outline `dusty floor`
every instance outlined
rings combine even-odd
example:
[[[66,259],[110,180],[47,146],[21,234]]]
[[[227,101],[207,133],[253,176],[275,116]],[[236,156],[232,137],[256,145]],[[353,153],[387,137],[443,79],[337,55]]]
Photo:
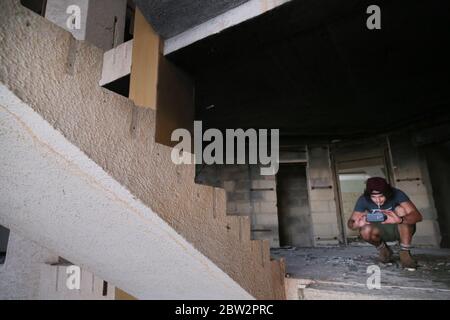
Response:
[[[375,248],[364,245],[356,244],[347,247],[307,248],[290,248],[272,249],[272,257],[284,257],[286,261],[286,271],[292,281],[300,278],[298,294],[300,299],[395,299],[450,299],[450,249],[415,248],[412,253],[420,265],[416,271],[409,271],[400,267],[398,255],[398,247],[394,246],[394,263],[384,264],[377,261],[377,252]],[[366,284],[368,278],[367,267],[371,265],[378,265],[381,270],[381,289],[368,290]]]

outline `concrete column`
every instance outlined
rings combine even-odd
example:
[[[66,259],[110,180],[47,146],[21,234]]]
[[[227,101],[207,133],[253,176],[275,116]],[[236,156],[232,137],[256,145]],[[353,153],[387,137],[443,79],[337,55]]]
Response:
[[[0,300],[10,299],[27,300],[34,299],[45,300],[49,299],[54,300],[111,300],[115,298],[115,287],[110,284],[107,285],[107,290],[103,290],[105,286],[102,279],[95,276],[87,270],[81,270],[80,290],[76,289],[71,290],[67,288],[66,283],[68,275],[66,272],[66,266],[56,264],[59,260],[59,256],[35,242],[27,239],[15,232],[11,232],[8,247],[7,258],[4,265],[0,265]]]
[[[41,279],[41,266],[45,264],[56,263],[58,260],[58,256],[35,242],[27,239],[15,232],[11,231],[8,245],[8,249],[5,264],[0,266],[0,300],[15,299],[13,300],[38,299]]]
[[[47,0],[45,17],[49,20],[68,31],[72,33],[77,40],[85,40],[105,50],[108,50],[122,43],[124,38],[126,7],[126,0]],[[74,19],[80,19],[79,28],[69,28],[68,20]],[[71,10],[70,6],[77,6],[79,9],[79,18],[75,12]]]
[[[70,274],[67,273],[67,269],[71,265],[60,265],[40,264],[40,281],[38,299],[41,300],[115,300],[116,288],[112,285],[99,278],[87,270],[83,269],[80,269],[80,285],[79,289],[75,288],[69,289],[67,285],[67,281]]]
[[[329,148],[324,146],[308,146],[308,163],[307,170],[310,205],[311,214],[313,226],[314,241],[315,245],[322,245],[339,244],[338,240],[340,235],[334,187],[334,179],[330,161]]]
[[[417,229],[416,234],[413,240],[413,244],[418,245],[424,245],[439,246],[441,236],[437,221],[437,215],[432,194],[431,184],[429,179],[427,166],[425,161],[412,141],[411,135],[405,134],[389,135],[390,150],[395,186],[405,192],[423,215],[423,221],[417,224]]]

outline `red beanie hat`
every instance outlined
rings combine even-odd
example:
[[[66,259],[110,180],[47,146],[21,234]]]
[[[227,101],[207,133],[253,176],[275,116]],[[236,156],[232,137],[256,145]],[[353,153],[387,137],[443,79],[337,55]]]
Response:
[[[391,187],[388,182],[384,178],[378,177],[372,177],[367,180],[366,187],[366,191],[368,194],[379,193],[386,195],[387,194],[391,191]]]

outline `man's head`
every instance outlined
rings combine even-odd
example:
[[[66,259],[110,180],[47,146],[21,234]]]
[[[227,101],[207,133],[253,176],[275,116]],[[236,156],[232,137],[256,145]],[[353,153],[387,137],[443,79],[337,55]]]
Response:
[[[366,188],[364,193],[366,197],[370,198],[373,202],[379,206],[382,206],[386,201],[388,199],[392,196],[392,188],[388,182],[384,178],[378,177],[372,177],[367,180],[366,184]]]

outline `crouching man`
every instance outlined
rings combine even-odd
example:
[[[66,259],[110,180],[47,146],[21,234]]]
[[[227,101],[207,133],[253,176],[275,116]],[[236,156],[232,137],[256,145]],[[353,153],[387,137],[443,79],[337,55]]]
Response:
[[[373,245],[378,249],[380,261],[384,263],[391,261],[393,253],[386,243],[388,241],[399,241],[401,249],[399,254],[401,265],[405,268],[416,268],[417,264],[411,256],[410,251],[412,239],[416,229],[416,223],[422,221],[422,215],[404,192],[398,189],[391,187],[384,178],[376,177],[367,180],[365,192],[358,200],[355,206],[354,212],[348,221],[348,227],[353,230],[359,229],[362,239]],[[384,214],[385,222],[367,222],[367,214],[380,212]]]

